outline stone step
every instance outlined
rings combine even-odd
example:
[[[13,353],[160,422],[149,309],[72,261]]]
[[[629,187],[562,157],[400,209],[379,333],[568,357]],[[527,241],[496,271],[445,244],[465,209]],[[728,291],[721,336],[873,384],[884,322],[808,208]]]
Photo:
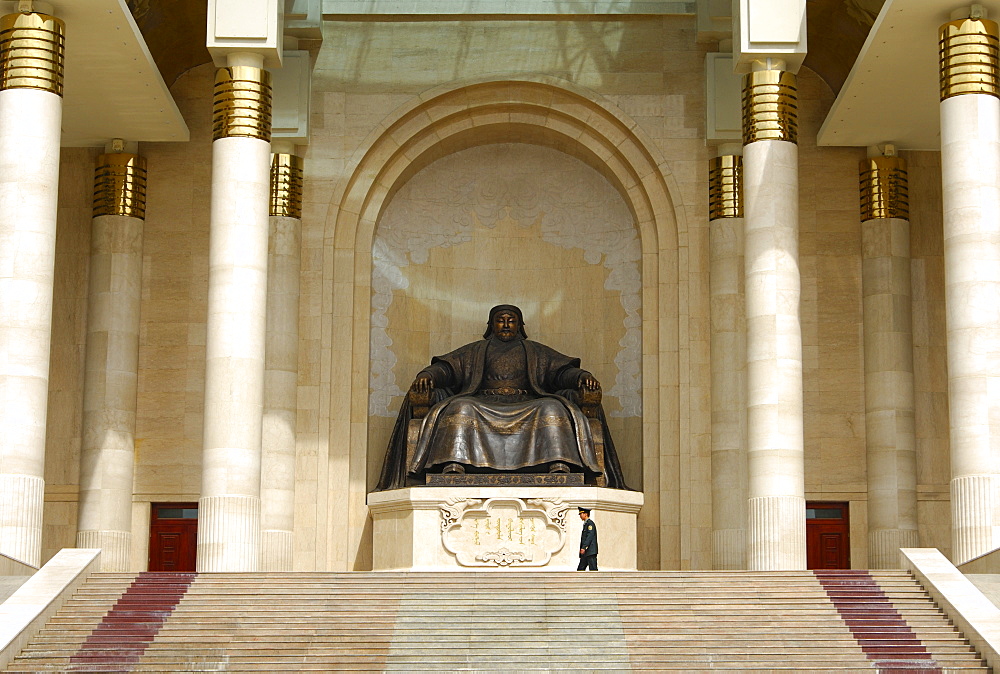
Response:
[[[262,594],[279,596],[285,594],[326,595],[338,596],[346,594],[372,596],[425,595],[463,597],[471,594],[503,595],[509,592],[509,587],[499,586],[482,587],[474,586],[374,587],[298,586],[234,586],[194,584],[187,592],[193,595],[254,595]],[[797,598],[805,594],[811,596],[850,596],[878,598],[923,596],[920,587],[887,587],[876,590],[865,588],[847,588],[826,590],[819,586],[799,587],[734,587],[674,588],[659,586],[646,588],[617,587],[610,591],[623,596],[649,596],[702,597],[755,596]],[[562,585],[545,585],[533,584],[524,590],[534,596],[560,595],[565,596],[591,596],[606,593],[592,587],[586,590]],[[125,588],[110,588],[106,590],[81,592],[80,596],[98,599],[117,596]],[[147,596],[168,593],[146,592],[144,588],[133,588],[133,592]]]
[[[377,646],[366,649],[333,649],[285,651],[263,649],[233,652],[227,649],[189,649],[180,651],[148,650],[139,658],[145,663],[186,661],[193,662],[224,659],[233,663],[267,659],[277,662],[296,660],[303,661],[330,661],[353,657],[388,659],[397,662],[409,660],[432,662],[481,661],[505,662],[511,656],[510,649],[472,650],[457,647],[443,648],[439,651],[428,649],[408,650],[387,655],[386,648]],[[823,663],[865,661],[866,657],[860,650],[830,649],[826,652],[817,650],[782,652],[756,653],[743,650],[717,651],[711,648],[683,650],[679,649],[632,651],[628,649],[595,649],[588,645],[582,648],[579,643],[576,649],[533,649],[524,652],[518,651],[517,657],[540,656],[551,657],[553,662],[583,655],[594,663],[630,659],[634,661],[678,660],[682,658],[709,658],[720,661],[807,663],[817,664],[817,657],[821,657]],[[941,664],[968,664],[980,661],[974,654],[919,654],[915,656],[886,654],[878,659],[907,660],[932,660]],[[59,662],[98,662],[103,654],[95,651],[92,655],[77,654],[73,656],[34,654],[18,659],[18,664],[51,664]]]
[[[776,621],[767,616],[730,616],[725,620],[709,620],[701,616],[679,614],[665,617],[680,627],[696,627],[700,630],[723,629],[746,627],[772,631],[794,629],[801,625],[801,621]],[[311,626],[318,628],[324,625],[339,628],[354,626],[361,617],[370,624],[356,628],[360,630],[367,630],[376,625],[411,624],[426,623],[425,616],[399,616],[391,618],[382,615],[366,617],[355,614],[338,620],[320,616],[285,618],[280,619],[283,628],[307,629]],[[274,625],[275,619],[254,617],[237,618],[229,615],[204,617],[207,629],[217,629],[223,624],[231,629],[254,630],[265,630]],[[67,623],[62,617],[49,622],[49,629],[93,629],[99,623],[71,621]],[[623,617],[632,629],[652,630],[663,623],[655,616],[646,616],[641,620]],[[595,622],[590,616],[575,620],[559,617],[558,627],[566,629],[584,629]],[[873,628],[893,628],[896,621],[858,621],[858,627]],[[940,619],[917,622],[907,621],[914,629],[949,624]],[[828,623],[816,624],[815,629],[845,628],[844,622],[832,618]],[[193,618],[182,615],[172,616],[169,625],[190,624]],[[540,618],[534,621],[526,619],[518,623],[517,630],[542,623]],[[491,630],[490,626],[470,628],[470,632],[482,633]],[[455,620],[441,620],[445,624],[453,624]],[[550,616],[550,623],[556,616]],[[119,623],[126,626],[131,623]]]
[[[302,663],[247,663],[237,666],[226,664],[225,672],[367,672],[414,671],[414,667],[370,665],[352,662]],[[626,669],[619,663],[604,666],[588,664],[587,671],[621,673],[639,671],[661,672],[676,671],[692,674],[707,674],[721,669],[708,666],[692,668],[692,663],[685,661],[675,662],[633,663]],[[727,669],[745,672],[767,672],[773,674],[784,672],[817,672],[815,665],[807,664],[797,667],[784,667],[771,663],[734,663]],[[420,663],[419,671],[472,672],[479,674],[486,672],[511,672],[511,668],[493,669],[480,663],[464,666],[449,664]],[[972,671],[986,672],[982,665],[962,665],[942,668],[934,667],[923,669],[908,667],[892,671],[904,671],[910,674],[925,672],[939,674],[953,674]],[[521,674],[560,672],[581,672],[578,666],[547,666],[539,668],[537,663],[519,663],[515,671]],[[833,663],[824,663],[822,671],[849,674],[873,674],[873,666],[860,667],[855,663],[844,665]],[[29,668],[8,669],[9,672],[65,672],[65,664],[39,665]],[[222,668],[216,663],[206,663],[202,665],[184,663],[184,672],[218,672]],[[149,666],[140,664],[129,666],[128,672],[159,672],[163,674],[176,671],[155,665]],[[85,671],[91,672],[123,672],[121,665],[109,665],[105,667],[92,666]]]
[[[389,660],[373,656],[369,658],[333,659],[302,659],[286,662],[269,659],[240,662],[208,658],[180,663],[149,663],[144,661],[131,665],[127,671],[231,671],[497,671],[495,662],[472,662],[461,660],[445,663]],[[726,670],[735,671],[794,671],[817,672],[816,662],[723,660],[693,660],[685,659],[636,660],[626,663],[587,660],[586,671],[654,671],[677,670],[690,672]],[[981,663],[943,663],[934,661],[908,662],[906,668],[894,668],[888,671],[920,672],[987,671]],[[580,662],[563,663],[555,661],[546,661],[543,668],[539,668],[539,662],[507,660],[503,671],[581,671]],[[851,661],[824,661],[822,671],[850,671],[871,674],[875,670],[874,663],[856,659]],[[68,663],[64,662],[18,664],[8,671],[66,671]],[[121,665],[90,664],[85,668],[73,665],[73,671],[124,671]]]
[[[248,597],[260,600],[287,596],[320,597],[350,597],[383,598],[404,596],[419,597],[456,598],[479,597],[490,598],[503,597],[510,598],[509,589],[464,588],[460,590],[430,589],[391,590],[383,588],[368,590],[357,588],[334,590],[321,588],[301,589],[287,588],[277,589],[264,587],[252,588],[205,588],[196,585],[184,596],[189,597]],[[907,592],[899,591],[861,592],[850,591],[831,593],[815,588],[784,591],[768,590],[757,590],[747,591],[719,589],[711,591],[672,591],[656,590],[628,591],[614,590],[613,595],[629,599],[656,599],[671,598],[694,601],[712,599],[757,598],[769,600],[802,601],[818,598],[855,598],[876,601],[914,600],[925,598],[923,592],[916,590]],[[527,598],[572,597],[590,597],[607,596],[607,592],[583,591],[555,588],[536,588],[524,592]],[[120,595],[117,591],[106,595],[91,595],[81,594],[79,598],[94,601],[106,601]],[[155,599],[162,595],[143,593],[132,589],[130,595]]]
[[[745,654],[692,654],[638,655],[630,658],[605,656],[582,648],[577,654],[548,653],[511,655],[499,652],[482,657],[462,654],[442,655],[430,662],[424,654],[417,653],[386,657],[384,653],[358,653],[344,656],[315,654],[292,656],[271,655],[239,656],[228,654],[196,654],[186,653],[181,657],[174,658],[145,654],[138,659],[146,667],[160,666],[164,671],[190,671],[189,667],[198,663],[225,663],[224,670],[252,663],[260,663],[270,667],[276,667],[282,664],[322,663],[389,664],[399,667],[408,664],[419,670],[424,665],[458,665],[478,663],[479,668],[496,671],[497,663],[502,661],[503,667],[498,671],[510,671],[519,662],[536,667],[543,662],[548,666],[568,665],[585,666],[655,664],[669,662],[687,662],[690,667],[710,665],[719,668],[742,670],[744,665],[763,664],[782,666],[812,667],[812,671],[825,671],[832,665],[862,666],[869,662],[861,653],[851,656],[823,655],[821,670],[817,665],[817,654],[776,654],[772,657],[749,657]],[[983,667],[979,661],[956,662],[938,659],[921,659],[925,664],[940,667]],[[17,662],[16,667],[46,665],[69,665],[69,660],[62,659]],[[89,663],[84,659],[74,659],[73,665],[105,663]]]
[[[719,668],[747,671],[818,671],[872,671],[873,657],[891,659],[905,671],[985,671],[973,650],[907,572],[824,574],[822,586],[812,572],[602,572],[598,587],[581,585],[578,573],[568,572],[202,574],[179,583],[171,575],[94,574],[17,658],[10,671],[174,671],[489,671],[501,663],[504,671],[706,671]],[[867,657],[856,637],[864,637]]]
[[[426,639],[394,639],[387,638],[356,642],[335,640],[335,645],[260,643],[239,642],[223,639],[216,641],[193,640],[189,643],[155,641],[155,645],[145,650],[145,654],[186,653],[202,649],[224,649],[227,654],[292,653],[324,654],[353,653],[377,647],[385,650],[392,644],[394,648],[404,648],[408,652],[415,652],[439,654],[460,646],[463,652],[504,654],[510,647],[474,648],[478,640],[443,638],[438,643],[428,643]],[[797,642],[776,640],[767,648],[755,648],[753,643],[743,640],[692,640],[664,641],[627,639],[625,646],[600,645],[602,652],[631,654],[650,653],[695,653],[742,654],[750,659],[772,655],[803,653],[837,653],[845,650],[862,652],[857,643],[849,640],[833,640],[823,643],[817,642],[811,645]],[[971,647],[958,645],[924,644],[919,648],[909,644],[887,643],[880,642],[879,650],[866,647],[865,652],[895,654],[904,653],[932,653],[937,658],[952,657],[963,659],[977,656]],[[541,640],[518,642],[517,652],[572,652],[581,642]],[[22,652],[20,658],[55,657],[70,658],[79,652],[78,644],[59,647],[38,645]],[[92,645],[86,653],[105,655],[119,652],[118,644]],[[691,646],[692,641],[696,641],[700,646]]]
[[[694,599],[702,598],[753,597],[795,599],[818,597],[855,597],[878,600],[921,597],[925,596],[921,588],[885,588],[877,591],[848,589],[829,592],[820,587],[798,588],[730,588],[720,587],[699,589],[685,588],[636,588],[592,589],[584,590],[556,585],[550,587],[533,585],[522,590],[527,596],[538,597],[562,596],[579,597],[616,595],[631,598],[654,597],[676,597]],[[246,587],[205,586],[195,583],[184,596],[224,596],[229,595],[257,597],[262,596],[342,596],[346,595],[372,597],[423,596],[445,597],[494,596],[510,596],[511,587],[428,587],[417,588],[371,587],[288,587],[268,586]],[[120,595],[124,587],[97,593],[90,591],[80,592],[78,596],[91,600],[109,600]],[[129,595],[156,597],[162,593],[146,593],[140,588],[132,588]]]
[[[411,628],[386,626],[388,627],[324,629],[273,628],[247,635],[231,636],[233,640],[257,641],[265,639],[279,639],[283,642],[309,641],[315,638],[337,637],[340,641],[369,640],[382,636],[402,638],[430,633],[447,637],[458,637],[471,634],[456,628]],[[731,629],[718,627],[712,628],[679,627],[668,631],[664,628],[645,628],[640,632],[629,626],[629,640],[687,639],[695,636],[705,639],[741,639],[765,637],[774,637],[776,633],[795,636],[794,630],[754,629],[741,629],[737,634]],[[869,632],[865,638],[901,641],[916,638],[926,643],[959,638],[957,630],[917,629],[900,637],[899,632],[881,631]],[[164,626],[157,635],[158,641],[191,640],[220,632],[208,626]],[[89,636],[93,630],[47,630],[39,634],[33,644],[77,644]],[[798,630],[802,634],[794,638],[806,640],[855,639],[843,626],[839,628],[827,628],[820,632],[806,628]],[[622,634],[621,626],[603,627],[598,625],[587,627],[587,635]],[[544,634],[548,640],[564,635],[580,634],[578,629],[546,627]],[[147,634],[143,631],[123,631],[107,635],[107,639],[119,639],[129,636]],[[522,635],[525,631],[496,627],[495,635]]]

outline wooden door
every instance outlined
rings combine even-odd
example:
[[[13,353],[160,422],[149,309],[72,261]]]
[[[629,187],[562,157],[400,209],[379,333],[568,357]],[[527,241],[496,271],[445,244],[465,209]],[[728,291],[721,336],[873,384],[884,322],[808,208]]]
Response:
[[[198,503],[152,503],[148,570],[166,572],[194,572],[196,568],[196,560]]]
[[[850,569],[849,521],[848,502],[806,502],[807,546],[807,569]]]

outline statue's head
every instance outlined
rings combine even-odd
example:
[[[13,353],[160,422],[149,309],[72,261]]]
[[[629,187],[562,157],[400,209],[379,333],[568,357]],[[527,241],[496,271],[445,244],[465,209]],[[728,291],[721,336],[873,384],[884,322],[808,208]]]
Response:
[[[490,312],[487,328],[483,336],[484,340],[496,335],[501,341],[510,341],[518,336],[527,339],[521,311],[517,306],[504,304],[493,307]]]

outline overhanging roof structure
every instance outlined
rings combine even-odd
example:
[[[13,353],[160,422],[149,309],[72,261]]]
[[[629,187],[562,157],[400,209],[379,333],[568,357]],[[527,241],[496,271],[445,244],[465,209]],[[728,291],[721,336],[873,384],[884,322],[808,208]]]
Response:
[[[938,39],[938,28],[949,19],[957,4],[943,0],[886,0],[850,73],[818,135],[818,144],[822,146],[869,146],[892,142],[905,149],[940,150]],[[979,3],[988,10],[988,18],[1000,19],[1000,0],[986,0]]]
[[[63,102],[62,145],[70,147],[102,146],[113,137],[131,141],[185,141],[189,139],[188,128],[167,87],[124,0],[75,0],[57,5],[57,15],[66,25],[65,81]],[[0,3],[3,13],[16,11],[16,3]]]

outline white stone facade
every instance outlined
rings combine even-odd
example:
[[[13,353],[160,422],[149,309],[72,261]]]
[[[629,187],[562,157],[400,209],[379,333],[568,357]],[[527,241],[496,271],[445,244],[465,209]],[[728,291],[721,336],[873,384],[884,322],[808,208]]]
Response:
[[[85,424],[88,334],[88,282],[99,270],[90,261],[92,170],[97,148],[54,146],[43,153],[45,178],[20,173],[22,146],[33,132],[0,125],[0,221],[25,180],[50,204],[29,214],[42,240],[32,245],[55,265],[19,282],[10,252],[0,245],[0,303],[15,303],[1,350],[28,387],[8,390],[3,434],[13,442],[0,455],[0,512],[22,512],[24,521],[0,520],[0,533],[37,561],[97,536],[79,530],[80,493],[130,492],[132,512],[102,519],[129,570],[147,568],[151,503],[203,501],[203,508],[231,514],[233,528],[205,531],[205,547],[236,537],[235,558],[263,557],[241,566],[340,571],[407,566],[380,556],[372,492],[403,391],[429,358],[480,337],[488,306],[504,301],[522,305],[530,336],[580,359],[603,382],[610,422],[627,481],[642,499],[627,541],[639,569],[712,569],[714,549],[750,546],[762,524],[713,524],[713,511],[744,517],[713,468],[713,431],[731,435],[726,461],[741,461],[740,444],[763,451],[733,478],[750,482],[746,516],[796,529],[804,500],[849,503],[851,560],[858,569],[892,554],[881,549],[882,510],[869,527],[868,499],[895,489],[895,472],[870,451],[896,456],[866,417],[882,410],[865,395],[879,372],[904,372],[911,388],[912,430],[907,430],[907,536],[947,554],[971,554],[963,530],[988,540],[996,528],[997,382],[995,268],[963,264],[996,249],[996,231],[970,231],[967,209],[942,197],[942,177],[953,195],[971,178],[954,172],[969,148],[902,147],[911,178],[909,235],[907,288],[885,295],[907,309],[867,311],[857,166],[866,148],[822,145],[816,141],[842,84],[807,57],[798,74],[799,142],[793,156],[774,157],[781,169],[751,176],[765,202],[781,192],[783,214],[749,212],[745,249],[725,252],[728,264],[762,265],[746,276],[746,297],[755,281],[777,284],[788,305],[763,313],[739,299],[738,283],[713,305],[707,166],[717,150],[705,143],[705,59],[721,38],[700,34],[695,14],[590,15],[570,21],[539,15],[504,16],[504,11],[448,20],[365,20],[333,14],[297,45],[313,59],[303,186],[303,215],[281,241],[292,275],[267,292],[263,201],[266,143],[217,152],[213,171],[211,62],[178,68],[166,83],[190,131],[190,140],[142,142],[150,180],[142,239],[134,404],[131,482],[109,467],[106,484],[81,484],[81,456],[94,457]],[[910,316],[910,364],[869,355],[890,316]],[[26,115],[49,136],[59,135],[53,109],[42,113],[2,91],[0,117]],[[976,115],[998,117],[995,103],[958,99],[944,111],[947,126]],[[210,241],[210,225],[227,217],[234,229],[253,219],[257,236]],[[771,226],[787,215],[782,232],[798,256],[769,263]],[[436,568],[459,557],[468,531],[457,531],[423,567]],[[241,278],[211,276],[235,248],[253,255]],[[475,496],[484,508],[526,508],[515,519],[542,522],[528,501],[487,502],[500,496]],[[753,336],[787,339],[800,339],[794,358],[777,356]],[[748,427],[787,436],[776,451],[745,436]],[[238,379],[262,395],[234,402],[226,397]],[[228,343],[245,361],[220,363],[217,346]],[[267,333],[281,362],[264,372]],[[222,320],[233,307],[245,309],[252,325]],[[745,356],[718,347],[739,342],[741,328],[749,339]],[[241,189],[255,193],[253,213],[241,211]],[[211,412],[229,401],[241,408],[225,419]],[[295,303],[281,323],[267,332],[268,319]],[[980,416],[953,418],[962,400]],[[777,553],[801,566],[798,548]],[[412,511],[440,520],[439,506]],[[281,452],[261,455],[261,436]],[[25,318],[49,312],[50,326]]]

